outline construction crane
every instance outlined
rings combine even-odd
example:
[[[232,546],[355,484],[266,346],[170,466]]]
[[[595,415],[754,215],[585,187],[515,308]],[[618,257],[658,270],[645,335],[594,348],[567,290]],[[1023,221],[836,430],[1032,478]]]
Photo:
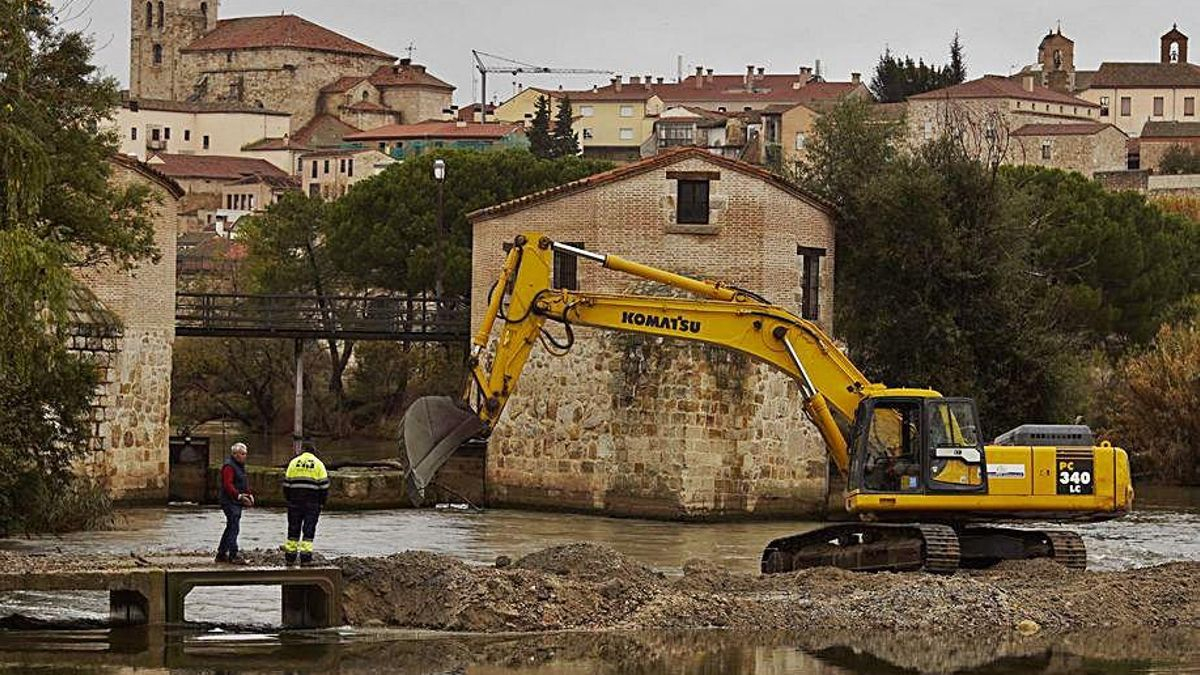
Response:
[[[557,68],[535,65],[496,55],[476,50],[471,50],[476,63],[476,67],[481,77],[481,98],[480,121],[486,123],[487,99],[487,73],[532,74],[607,74],[611,75],[614,71],[594,69],[570,68]],[[481,57],[504,62],[504,65],[487,65]]]

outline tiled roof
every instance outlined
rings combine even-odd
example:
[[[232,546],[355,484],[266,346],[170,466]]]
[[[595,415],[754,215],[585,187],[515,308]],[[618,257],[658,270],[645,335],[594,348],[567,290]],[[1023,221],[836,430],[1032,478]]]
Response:
[[[135,107],[146,110],[177,112],[200,113],[208,112],[215,113],[246,113],[277,116],[290,116],[291,113],[267,109],[260,106],[237,102],[227,102],[175,101],[156,99],[137,98],[124,100],[121,106],[131,110]]]
[[[215,29],[183,48],[184,52],[271,48],[288,48],[375,57],[383,59],[394,59],[395,57],[346,37],[295,15],[279,15],[235,18],[219,20]]]
[[[297,177],[289,176],[265,175],[256,173],[245,177],[231,183],[229,185],[252,185],[261,183],[278,190],[299,190],[301,187],[300,181]]]
[[[304,146],[297,144],[293,138],[287,137],[282,138],[264,138],[254,142],[247,144],[242,147],[242,151],[268,151],[291,150],[300,150],[309,149]]]
[[[524,125],[508,123],[491,123],[425,121],[413,124],[398,124],[388,125],[374,129],[347,135],[345,141],[365,141],[450,138],[455,139],[485,139],[497,140],[522,129]]]
[[[1200,67],[1187,63],[1136,63],[1104,62],[1091,80],[1090,88],[1099,88],[1178,87],[1200,87]]]
[[[637,162],[505,202],[468,213],[467,217],[470,222],[475,223],[526,209],[532,206],[555,200],[600,186],[653,171],[689,159],[695,158],[763,180],[827,213],[832,212],[832,207],[797,186],[762,168],[736,160],[713,154],[700,147],[684,147],[679,149],[661,153]]]
[[[1140,137],[1143,140],[1150,138],[1154,139],[1161,138],[1200,138],[1200,122],[1149,121],[1144,124]]]
[[[287,174],[274,165],[262,159],[243,157],[200,155],[163,154],[151,156],[147,163],[163,175],[176,179],[185,178],[198,178],[236,180],[249,175],[258,174],[265,176],[287,176]]]
[[[930,100],[976,98],[1003,98],[1027,100],[1093,108],[1100,107],[1096,104],[1037,85],[1030,92],[1024,88],[1023,83],[999,75],[986,75],[978,79],[911,96],[908,100]]]
[[[340,146],[347,135],[361,131],[358,128],[346,123],[334,116],[324,114],[316,116],[292,135],[293,143],[306,148],[319,148]]]
[[[428,73],[424,65],[407,63],[403,59],[400,64],[387,66],[380,66],[369,77],[370,82],[377,87],[422,86],[453,91],[456,87]]]
[[[342,93],[348,91],[367,77],[365,76],[344,76],[321,88],[321,93]]]
[[[749,104],[794,103],[828,99],[834,100],[860,90],[867,95],[864,85],[851,82],[807,82],[800,87],[801,74],[756,74],[751,91],[746,91],[744,75],[725,75],[701,76],[697,87],[697,76],[692,75],[677,83],[622,83],[619,90],[614,83],[590,90],[574,91],[539,90],[552,97],[568,96],[573,101],[611,101],[622,100],[641,101],[657,95],[667,106],[695,102],[724,102]]]
[[[344,147],[342,148],[333,148],[315,151],[301,155],[302,159],[330,158],[339,157],[348,157],[367,154],[375,154],[384,157],[388,156],[372,148],[352,147]]]
[[[1013,131],[1011,135],[1020,136],[1051,136],[1074,135],[1093,135],[1113,125],[1108,124],[1083,122],[1085,123],[1043,124],[1027,124]]]
[[[564,90],[534,89],[546,96],[553,99],[568,98],[572,103],[585,102],[624,101],[637,102],[646,101],[655,95],[653,91],[647,89],[641,85],[623,85],[619,91],[611,85],[590,90]]]
[[[111,161],[138,173],[157,183],[167,190],[169,194],[178,199],[185,195],[185,191],[174,179],[155,167],[139,160],[135,157],[119,154],[110,155]]]
[[[459,109],[457,115],[458,119],[468,121],[473,121],[480,111],[480,103],[473,103]],[[497,105],[489,103],[487,106],[487,113],[490,117],[495,111]]]

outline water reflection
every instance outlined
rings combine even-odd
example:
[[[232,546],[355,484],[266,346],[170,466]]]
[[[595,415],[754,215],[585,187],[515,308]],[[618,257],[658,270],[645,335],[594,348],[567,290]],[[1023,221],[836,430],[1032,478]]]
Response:
[[[819,631],[802,633],[765,633],[724,631],[571,633],[532,635],[453,635],[390,631],[328,631],[275,633],[166,633],[144,629],[23,633],[18,641],[0,630],[0,671],[23,672],[33,667],[113,673],[120,669],[170,669],[172,673],[220,671],[366,673],[384,672],[530,675],[552,673],[789,675],[794,674],[952,672],[989,674],[1022,673],[1183,673],[1200,668],[1200,632],[1193,629],[1139,634],[1104,632],[1035,637],[962,635],[821,635]]]

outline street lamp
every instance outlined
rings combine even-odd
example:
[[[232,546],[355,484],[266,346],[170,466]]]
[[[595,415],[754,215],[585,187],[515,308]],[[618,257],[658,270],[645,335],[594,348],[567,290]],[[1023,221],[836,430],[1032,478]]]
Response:
[[[435,282],[435,291],[440,306],[444,289],[443,279],[444,273],[445,257],[449,244],[449,234],[446,229],[444,217],[444,203],[443,196],[446,173],[446,164],[444,160],[439,158],[433,162],[433,176],[438,188],[437,219],[438,229],[441,242],[441,253],[439,257]]]

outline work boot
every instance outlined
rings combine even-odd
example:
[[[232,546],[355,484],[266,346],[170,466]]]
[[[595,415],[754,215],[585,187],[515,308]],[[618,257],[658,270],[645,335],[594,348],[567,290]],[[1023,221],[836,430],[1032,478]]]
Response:
[[[297,563],[297,559],[295,554],[285,554],[285,565],[289,567],[294,567]]]
[[[230,556],[227,561],[228,564],[239,565],[248,565],[248,561],[244,557],[238,556]]]
[[[225,553],[217,553],[214,559],[214,563],[226,563],[229,559]]]
[[[300,567],[310,567],[315,565],[315,563],[311,557],[306,558],[301,556],[300,563]]]

